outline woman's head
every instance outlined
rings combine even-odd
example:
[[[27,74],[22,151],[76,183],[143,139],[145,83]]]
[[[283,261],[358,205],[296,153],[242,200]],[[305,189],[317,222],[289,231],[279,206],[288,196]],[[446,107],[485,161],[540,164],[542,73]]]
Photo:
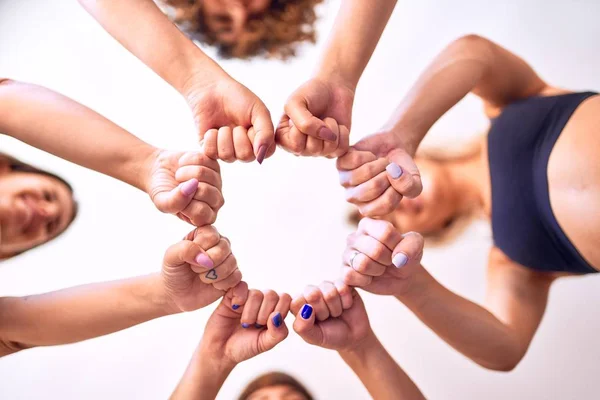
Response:
[[[239,397],[239,400],[313,400],[313,398],[305,387],[292,377],[284,373],[276,372],[271,372],[257,378],[247,385],[247,386]]]
[[[73,198],[73,191],[70,185],[60,177],[38,169],[6,155],[0,154],[0,259],[9,258],[53,239],[66,230],[75,217],[77,210],[77,205]]]
[[[167,7],[165,11],[180,27],[191,38],[207,44],[217,46],[222,57],[248,58],[254,56],[263,56],[284,59],[295,55],[295,49],[299,42],[315,42],[314,24],[316,20],[315,6],[323,0],[160,0]]]

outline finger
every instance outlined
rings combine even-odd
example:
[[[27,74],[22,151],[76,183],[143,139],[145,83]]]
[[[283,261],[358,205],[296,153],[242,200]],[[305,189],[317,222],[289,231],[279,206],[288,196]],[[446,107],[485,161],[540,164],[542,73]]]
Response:
[[[228,277],[212,285],[216,289],[226,291],[235,286],[239,284],[242,280],[242,273],[237,267]]]
[[[390,260],[388,264],[383,265],[373,260],[363,253],[352,248],[347,248],[343,254],[343,259],[344,263],[357,272],[364,275],[373,276],[380,276],[384,274],[388,265],[391,265],[391,251],[390,254]]]
[[[289,99],[285,106],[285,112],[293,122],[294,126],[298,128],[303,134],[319,139],[333,142],[337,141],[337,136],[325,123],[315,116],[308,110],[308,106],[305,101],[299,97],[294,97]]]
[[[396,189],[390,186],[386,190],[381,196],[371,201],[364,203],[358,203],[357,206],[362,215],[368,217],[382,217],[394,211],[398,206],[403,197],[396,190]]]
[[[294,331],[305,341],[310,344],[317,345],[322,342],[322,332],[315,324],[315,314],[311,305],[306,303],[301,309],[296,316],[293,326]]]
[[[288,151],[296,155],[300,155],[305,150],[308,137],[302,133],[295,127],[291,127],[288,131],[280,136],[278,140],[279,145]]]
[[[270,113],[263,104],[257,111],[252,113],[251,120],[253,130],[250,138],[257,161],[262,164],[268,150],[274,142],[274,129]]]
[[[374,238],[385,245],[388,249],[393,250],[403,237],[390,222],[368,218],[362,218],[359,223],[357,233],[365,233]]]
[[[255,160],[255,156],[253,151],[252,144],[249,138],[247,129],[241,126],[238,126],[233,129],[233,142],[235,154],[235,158],[244,162],[250,162]]]
[[[193,196],[192,201],[197,201],[205,203],[214,211],[218,211],[224,204],[224,199],[221,191],[217,187],[207,184],[203,183],[199,183]]]
[[[222,264],[231,256],[231,249],[228,241],[222,238],[221,238],[216,245],[204,250],[205,255],[209,257],[213,264],[209,269],[216,268],[220,268]],[[204,274],[208,272],[206,265],[197,265],[196,259],[191,264],[191,269],[195,272],[199,274]],[[219,280],[216,279],[204,281],[204,283],[213,283]],[[220,269],[219,272],[221,273],[225,272],[225,269]]]
[[[382,172],[375,177],[357,186],[346,189],[345,193],[346,201],[347,201],[353,204],[369,202],[375,199],[384,193],[390,186],[386,172]]]
[[[197,179],[200,183],[204,183],[215,187],[220,190],[222,187],[222,181],[220,173],[216,172],[212,169],[208,167],[195,165],[185,165],[178,168],[175,174],[175,179],[179,182],[187,181],[191,179]]]
[[[228,126],[224,126],[219,129],[217,138],[218,154],[218,158],[226,162],[235,162],[235,153],[234,149],[232,128]]]
[[[403,151],[396,149],[388,153],[388,158],[391,162],[387,168],[389,182],[400,194],[409,198],[413,198],[419,195],[422,190],[422,183],[419,171],[413,159]]]
[[[345,284],[350,286],[359,287],[365,287],[371,284],[373,278],[372,276],[364,275],[356,271],[347,265],[342,268],[342,279]]]
[[[347,250],[355,250],[363,254],[370,259],[379,264],[386,266],[391,264],[392,252],[382,243],[376,239],[366,234],[360,234],[352,242],[352,246]]]
[[[213,224],[216,220],[217,216],[217,212],[211,208],[208,204],[200,201],[192,201],[186,208],[181,211],[191,222],[193,224],[200,227]]]
[[[195,263],[201,265],[214,265],[212,260],[207,256],[202,248],[194,242],[188,240],[184,240],[169,247],[166,252],[163,261],[163,265],[168,268],[178,267],[182,265],[186,265],[191,263]]]
[[[178,163],[178,167],[190,166],[194,166],[205,167],[210,169],[217,173],[220,173],[220,168],[219,164],[216,160],[209,157],[205,154],[201,152],[186,152],[179,158]],[[201,181],[203,180],[195,176]]]
[[[326,304],[329,310],[330,316],[335,318],[339,317],[343,312],[341,299],[336,287],[333,282],[325,281],[320,284],[319,288],[321,291]]]
[[[246,282],[241,281],[237,285],[230,289],[232,309],[235,311],[237,310],[241,313],[240,308],[244,306],[247,300],[249,291],[248,286]]]
[[[342,186],[347,188],[354,187],[369,181],[385,171],[388,164],[387,158],[379,158],[377,159],[366,163],[353,170],[340,170],[338,174],[339,176],[339,181]]]
[[[352,171],[369,162],[375,161],[379,158],[372,153],[368,151],[360,151],[351,147],[346,154],[338,158],[336,162],[336,168],[341,171]]]
[[[268,317],[268,322],[267,329],[260,333],[259,341],[260,345],[259,347],[262,352],[268,351],[272,349],[286,338],[289,332],[284,320],[284,318],[282,314],[278,312],[273,312]]]
[[[297,315],[298,311],[299,312],[303,305],[307,303],[307,302],[303,295],[301,294],[300,294],[293,297],[290,307],[290,310],[293,315]]]
[[[174,214],[180,212],[188,206],[195,194],[198,186],[198,180],[194,178],[180,184],[176,187],[169,191],[158,192],[153,196],[153,200],[157,207],[161,212]]]
[[[263,301],[259,310],[255,327],[258,328],[263,328],[267,323],[269,315],[273,313],[276,307],[279,300],[279,295],[275,291],[271,290],[263,291]]]
[[[219,244],[222,237],[214,226],[210,225],[197,228],[188,234],[187,240],[192,240],[202,248],[207,250]]]
[[[309,285],[304,289],[303,293],[305,300],[306,298],[307,303],[311,304],[314,309],[318,321],[323,321],[330,317],[329,310],[321,292],[317,286]]]
[[[327,156],[329,158],[336,158],[340,157],[344,155],[348,152],[350,148],[349,141],[349,135],[350,133],[348,128],[343,125],[339,125],[339,136],[337,149],[334,152]]]
[[[338,123],[335,119],[327,117],[323,121],[325,124],[336,136],[336,141],[321,141],[322,149],[319,155],[328,156],[333,153],[337,151],[340,144],[341,137],[339,128]]]
[[[264,296],[262,292],[258,290],[253,289],[249,291],[248,298],[243,310],[241,319],[240,320],[243,328],[248,328],[255,325]]]
[[[202,282],[208,284],[215,284],[224,280],[230,276],[234,271],[238,269],[236,257],[232,254],[226,258],[224,262],[217,266],[209,270],[203,269],[203,271],[198,274]]]
[[[285,319],[290,310],[292,299],[290,295],[286,293],[283,293],[279,295],[279,300],[275,309],[275,311],[280,313],[282,315],[283,319]]]
[[[333,282],[339,294],[342,305],[343,310],[346,310],[352,307],[353,301],[352,288],[346,284],[340,279]]]
[[[423,254],[424,241],[423,236],[415,232],[410,232],[403,235],[402,239],[394,249],[393,251],[392,260],[393,265],[397,268],[401,268],[413,261],[420,262]]]
[[[310,137],[307,137],[305,150],[301,153],[301,155],[306,156],[317,156],[322,154],[323,150],[323,140],[314,138],[309,136]]]
[[[204,138],[200,141],[202,151],[205,155],[214,160],[218,159],[218,129],[210,129],[205,133]]]

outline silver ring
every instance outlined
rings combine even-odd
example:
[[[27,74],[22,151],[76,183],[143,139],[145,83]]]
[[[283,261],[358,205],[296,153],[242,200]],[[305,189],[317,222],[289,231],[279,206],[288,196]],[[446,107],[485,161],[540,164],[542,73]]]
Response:
[[[350,261],[350,265],[352,269],[354,269],[353,262],[356,257],[359,253],[358,251],[355,251],[353,255],[351,256]]]

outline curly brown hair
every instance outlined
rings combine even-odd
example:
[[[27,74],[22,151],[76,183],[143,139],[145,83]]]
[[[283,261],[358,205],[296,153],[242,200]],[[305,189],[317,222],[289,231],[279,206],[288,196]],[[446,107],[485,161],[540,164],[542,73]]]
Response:
[[[316,17],[315,6],[324,0],[272,0],[270,6],[260,17],[248,21],[244,33],[235,41],[231,43],[225,43],[219,40],[218,35],[209,29],[206,23],[202,7],[202,0],[157,0],[171,20],[190,38],[205,44],[217,47],[219,56],[223,58],[240,58],[245,59],[257,56],[268,58],[287,59],[296,55],[297,46],[303,42],[314,43],[316,39],[315,26]]]

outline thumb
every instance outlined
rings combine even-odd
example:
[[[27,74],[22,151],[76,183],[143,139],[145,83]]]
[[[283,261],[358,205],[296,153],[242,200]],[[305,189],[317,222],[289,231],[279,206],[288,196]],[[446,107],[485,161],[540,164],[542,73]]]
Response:
[[[315,345],[322,343],[323,337],[322,333],[318,326],[315,325],[315,314],[312,306],[308,304],[305,304],[296,315],[293,327],[295,332],[307,343]]]
[[[390,152],[387,158],[391,161],[386,168],[388,180],[393,188],[401,195],[408,198],[415,198],[422,192],[422,182],[419,170],[412,157],[402,150],[397,149]]]
[[[258,161],[261,165],[270,148],[274,148],[275,139],[274,135],[275,129],[269,112],[263,104],[258,111],[252,113],[251,123],[253,129],[249,130],[249,134],[257,161]]]
[[[199,181],[194,178],[180,184],[176,187],[169,191],[160,192],[155,195],[153,200],[160,211],[173,214],[180,212],[186,208],[192,200],[196,192]]]
[[[280,312],[274,312],[269,315],[269,318],[267,324],[267,329],[261,332],[259,340],[261,352],[265,352],[272,349],[281,342],[287,337],[289,332],[282,315]]]
[[[313,115],[308,108],[307,103],[304,99],[294,98],[289,100],[285,107],[285,111],[293,124],[302,133],[315,138],[332,142],[337,142],[337,135],[321,120]]]
[[[213,268],[214,263],[202,248],[197,244],[189,240],[183,240],[169,247],[166,252],[163,261],[163,266],[167,268],[177,268],[185,265],[188,268],[187,264],[192,264],[202,266],[206,268]]]

